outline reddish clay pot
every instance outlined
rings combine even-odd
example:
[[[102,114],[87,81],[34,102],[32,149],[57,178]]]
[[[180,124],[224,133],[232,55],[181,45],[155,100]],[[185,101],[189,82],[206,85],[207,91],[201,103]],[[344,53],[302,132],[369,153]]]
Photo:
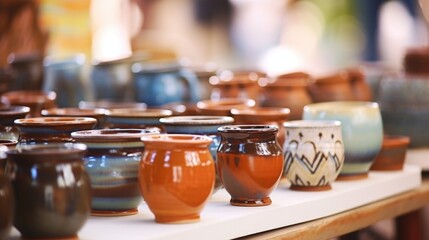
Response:
[[[407,150],[410,143],[410,139],[408,136],[392,135],[385,135],[383,139],[382,145],[381,149],[374,162],[370,169],[370,170],[383,171],[402,170],[405,161],[406,155]]]
[[[260,108],[244,109],[232,109],[231,112],[232,116],[234,119],[234,124],[245,125],[245,124],[249,125],[253,125],[257,124],[264,125],[264,124],[277,126],[279,130],[277,136],[277,140],[282,147],[285,140],[285,131],[283,123],[287,121],[290,111],[288,108],[280,108],[258,107]]]
[[[57,96],[55,92],[51,91],[26,90],[25,90],[19,91],[13,91],[7,92],[3,95],[11,105],[26,106],[30,108],[30,112],[28,117],[41,117],[41,110],[46,109],[53,108],[57,106],[56,101]]]
[[[283,157],[281,147],[276,140],[277,127],[266,125],[232,125],[220,127],[218,130],[221,136],[221,142],[217,152],[217,165],[220,178],[226,190],[231,196],[230,205],[241,206],[263,206],[272,204],[269,194],[275,189],[279,182],[283,169]]]
[[[150,210],[154,213],[156,222],[163,223],[178,223],[199,221],[200,217],[200,213],[207,202],[212,193],[215,181],[215,164],[208,148],[212,140],[208,136],[179,134],[164,134],[141,137],[145,146],[145,150],[140,163],[139,174],[139,181],[142,194]]]
[[[105,109],[98,108],[90,109],[84,109],[76,108],[70,107],[72,108],[54,108],[42,110],[41,114],[42,116],[53,117],[89,117],[94,118],[97,120],[97,124],[95,128],[99,129],[100,128],[104,128],[105,117],[106,115],[107,110]]]
[[[225,80],[227,79],[222,79],[215,77],[210,78],[210,82],[213,86],[210,100],[217,100],[227,98],[251,99],[258,99],[260,88],[257,81],[250,79],[246,77],[235,77],[231,79]]]
[[[264,84],[262,93],[261,98],[261,106],[265,107],[269,107],[290,108],[289,120],[297,120],[302,118],[303,107],[308,104],[313,102],[309,93],[308,88],[309,81],[310,77],[307,73],[297,72],[296,73],[292,73],[281,75],[274,79],[270,82]]]
[[[197,112],[202,115],[215,116],[230,116],[231,114],[231,109],[240,109],[251,108],[255,106],[255,101],[251,99],[244,99],[228,98],[224,98],[226,99],[214,100],[207,100],[201,101],[197,103]]]
[[[310,93],[314,102],[339,101],[348,101],[355,100],[355,98],[350,79],[348,73],[345,71],[341,71],[336,73],[326,76],[315,78],[309,86]]]

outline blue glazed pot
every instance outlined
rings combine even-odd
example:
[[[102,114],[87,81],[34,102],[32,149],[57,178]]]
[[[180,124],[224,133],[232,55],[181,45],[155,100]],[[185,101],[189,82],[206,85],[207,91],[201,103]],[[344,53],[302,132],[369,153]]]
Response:
[[[213,141],[212,142],[209,147],[210,152],[216,164],[217,149],[220,143],[221,139],[217,129],[222,126],[231,124],[235,121],[232,117],[224,116],[176,116],[172,117],[161,118],[160,121],[163,125],[167,133],[172,134],[190,134],[205,135],[211,137]],[[214,192],[218,190],[222,185],[217,174],[214,188]]]
[[[151,129],[110,129],[73,132],[72,135],[76,142],[84,143],[87,147],[87,153],[84,158],[84,165],[90,177],[92,189],[92,215],[105,216],[114,216],[129,215],[137,213],[137,208],[142,200],[138,184],[138,166],[144,149],[144,145],[140,138],[146,135],[159,133],[159,129],[153,128]]]
[[[341,122],[342,126],[342,132],[345,150],[345,156],[344,165],[339,175],[338,179],[347,179],[366,178],[370,168],[381,148],[383,137],[383,125],[379,105],[374,102],[344,101],[326,102],[306,105],[304,108],[303,117],[304,120],[337,120]]]

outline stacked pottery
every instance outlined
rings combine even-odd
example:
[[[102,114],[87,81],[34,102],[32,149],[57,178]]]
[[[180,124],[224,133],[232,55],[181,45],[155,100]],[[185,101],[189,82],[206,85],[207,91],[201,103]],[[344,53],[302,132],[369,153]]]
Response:
[[[369,170],[381,148],[383,137],[383,126],[379,107],[377,103],[373,102],[349,101],[342,101],[336,102],[332,102],[316,103],[304,106],[303,120],[336,120],[341,122],[342,126],[342,136],[344,141],[345,153],[344,165],[338,178],[342,180],[367,178]]]
[[[71,135],[71,133],[76,131],[83,130],[89,130],[94,128],[97,122],[96,118],[78,117],[40,117],[36,118],[32,118],[18,119],[14,121],[15,125],[19,129],[19,134],[18,145],[43,144],[65,142],[73,142]]]
[[[172,111],[165,109],[147,109],[143,110],[141,109],[127,108],[122,109],[112,109],[106,112],[106,128],[137,128],[142,129],[150,127],[157,127],[163,130],[162,125],[159,120],[164,117],[168,117],[172,115]]]
[[[20,119],[24,118],[29,114],[30,110],[30,108],[25,106],[1,106],[0,109],[0,139],[5,139],[18,140],[19,136],[19,132],[17,128],[15,127],[14,122],[16,119]]]
[[[281,147],[276,140],[276,136],[278,128],[274,126],[264,125],[231,125],[220,127],[218,130],[221,136],[221,142],[217,152],[217,166],[221,181],[226,190],[231,196],[230,204],[236,206],[265,206],[271,204],[270,193],[277,187],[283,171],[283,157]]]
[[[45,91],[29,90],[25,91],[23,90],[21,91],[13,91],[7,92],[2,95],[10,104],[10,105],[25,106],[29,107],[30,109],[29,117],[40,117],[42,109],[47,109],[56,107],[56,100],[57,96],[55,92],[51,91]]]
[[[215,100],[207,100],[201,101],[197,103],[197,111],[200,115],[221,116],[229,116],[231,115],[230,111],[235,108],[236,109],[243,109],[251,108],[255,106],[255,101],[251,99],[223,98],[225,99]]]
[[[155,221],[161,223],[181,223],[198,221],[200,218],[200,213],[212,194],[213,188],[215,181],[215,164],[208,148],[212,140],[207,136],[184,134],[163,134],[141,137],[145,145],[145,150],[140,163],[139,172],[139,180],[141,192],[149,208],[155,216]]]
[[[290,189],[294,190],[311,191],[317,191],[330,190],[332,184],[339,174],[343,166],[344,160],[344,146],[342,138],[341,125],[340,121],[313,121],[299,120],[297,121],[291,121],[284,124],[286,131],[286,141],[284,147],[285,167],[284,174],[291,183]]]
[[[78,232],[84,224],[89,216],[91,196],[90,191],[90,183],[84,167],[82,159],[86,150],[86,146],[82,144],[63,143],[61,144],[37,145],[29,145],[16,148],[7,152],[8,159],[14,166],[14,170],[12,183],[13,187],[15,200],[14,225],[21,234],[22,239],[72,239],[77,238]]]
[[[105,118],[107,110],[105,109],[100,108],[88,109],[83,109],[71,107],[69,108],[54,108],[42,110],[41,114],[42,116],[51,117],[89,117],[94,118],[97,120],[97,124],[95,128],[99,129],[104,127]]]
[[[7,159],[6,156],[7,147],[0,145],[0,204],[0,239],[7,239],[12,226],[14,215],[13,208],[14,210],[14,199],[12,186],[10,182],[10,177],[6,170],[6,163]]]
[[[141,137],[151,134],[159,133],[159,129],[155,128],[152,129],[111,129],[80,131],[72,132],[72,137],[76,142],[83,143],[87,146],[88,150],[84,158],[84,165],[91,179],[92,199],[92,215],[103,216],[116,216],[129,215],[137,213],[137,207],[142,201],[137,179],[138,175],[138,166],[145,145],[140,140]]]
[[[209,149],[213,159],[216,161],[217,149],[220,143],[220,136],[218,133],[217,129],[222,126],[231,124],[235,121],[233,118],[226,116],[176,116],[174,117],[168,117],[160,119],[167,133],[172,134],[192,134],[205,135],[212,138],[212,142],[209,147]],[[218,174],[216,174],[216,179],[214,187],[214,193],[223,186],[219,178]]]

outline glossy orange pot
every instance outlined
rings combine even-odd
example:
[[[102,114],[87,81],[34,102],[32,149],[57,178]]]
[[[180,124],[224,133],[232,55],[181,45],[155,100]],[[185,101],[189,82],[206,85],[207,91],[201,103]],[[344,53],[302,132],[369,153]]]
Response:
[[[200,217],[200,213],[211,195],[215,181],[215,166],[214,161],[210,153],[209,148],[212,139],[206,136],[181,134],[159,134],[157,135],[145,136],[141,138],[145,145],[145,149],[140,163],[138,175],[141,193],[149,208],[155,216],[155,221],[161,223],[178,223],[199,221]]]

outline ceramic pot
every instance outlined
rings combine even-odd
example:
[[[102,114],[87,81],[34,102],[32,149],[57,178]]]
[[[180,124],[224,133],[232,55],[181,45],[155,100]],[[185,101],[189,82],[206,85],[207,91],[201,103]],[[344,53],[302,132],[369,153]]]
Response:
[[[217,100],[226,98],[250,99],[257,100],[259,95],[260,89],[258,82],[259,76],[253,78],[250,72],[247,74],[234,74],[233,72],[231,76],[222,78],[222,76],[214,76],[210,78],[210,84],[212,85],[211,100]]]
[[[138,206],[142,201],[137,179],[138,177],[138,166],[145,145],[141,142],[140,138],[146,135],[159,133],[159,129],[154,128],[152,129],[111,129],[80,131],[73,132],[72,136],[75,141],[86,145],[88,149],[84,159],[84,165],[91,179],[92,199],[92,215],[101,216],[119,216],[136,214]]]
[[[43,61],[44,56],[39,53],[11,53],[8,57],[8,63],[13,73],[13,77],[14,79],[10,87],[11,91],[22,90],[40,90],[42,86],[43,82]]]
[[[218,130],[221,136],[221,142],[217,152],[218,170],[221,180],[226,190],[231,196],[230,204],[237,206],[263,206],[271,204],[270,193],[275,189],[278,184],[283,171],[283,157],[281,147],[276,140],[276,136],[278,128],[274,126],[264,125],[232,125],[220,127]]]
[[[79,102],[79,108],[82,109],[93,109],[98,108],[110,110],[112,109],[116,109],[131,108],[138,109],[142,110],[147,109],[147,105],[145,103],[131,102],[117,102],[106,100],[100,100],[98,101],[83,101]]]
[[[0,205],[0,239],[8,239],[9,234],[12,226],[14,215],[14,199],[12,186],[10,182],[10,176],[6,172],[6,155],[7,147],[3,146],[0,146]]]
[[[235,124],[243,125],[247,124],[251,125],[251,124],[255,125],[256,124],[263,125],[265,124],[277,126],[279,130],[277,136],[277,140],[282,147],[285,140],[285,131],[283,125],[284,122],[287,121],[290,111],[288,108],[258,107],[259,108],[243,109],[232,109],[231,112]]]
[[[302,118],[302,110],[304,106],[313,102],[309,93],[308,88],[309,81],[310,77],[307,73],[298,72],[296,73],[292,73],[281,75],[267,83],[262,84],[261,106],[265,107],[269,107],[290,108],[289,120],[297,120]]]
[[[383,136],[383,126],[379,107],[377,103],[373,102],[349,101],[339,101],[335,102],[315,103],[304,107],[303,120],[337,120],[341,122],[342,126],[342,133],[345,149],[345,158],[343,167],[338,178],[342,180],[353,179],[367,178],[369,170],[381,148]]]
[[[177,116],[175,117],[169,117],[160,119],[160,121],[163,125],[167,133],[172,134],[190,134],[205,135],[212,138],[212,142],[209,147],[210,153],[217,164],[217,149],[220,143],[220,136],[218,133],[217,129],[222,126],[231,124],[235,121],[232,117],[224,116]],[[218,173],[216,173],[216,179],[213,192],[215,192],[222,187],[222,184],[219,177]]]
[[[346,70],[351,86],[353,92],[354,100],[359,101],[374,101],[372,91],[368,83],[365,78],[364,68],[351,68]]]
[[[199,221],[200,217],[200,213],[211,196],[215,180],[215,164],[208,148],[212,140],[207,136],[184,134],[165,134],[141,137],[145,146],[145,150],[140,163],[139,172],[139,181],[142,194],[149,208],[155,216],[155,221],[161,223],[178,223]]]
[[[20,119],[24,118],[29,114],[30,110],[30,108],[25,106],[4,106],[0,107],[0,139],[5,139],[18,140],[19,136],[19,130],[15,127],[14,122],[16,119]]]
[[[410,140],[409,136],[389,135],[385,135],[383,139],[382,147],[373,164],[371,167],[371,170],[382,171],[402,170],[406,158],[406,154]]]
[[[347,101],[356,100],[348,74],[346,71],[342,71],[326,76],[314,78],[314,79],[309,86],[309,90],[312,98],[314,102],[340,101]]]
[[[18,119],[14,121],[15,125],[19,129],[19,134],[18,145],[27,145],[40,143],[40,144],[44,143],[73,142],[71,135],[71,133],[76,131],[83,130],[89,130],[94,128],[97,122],[97,120],[93,118],[79,117],[40,117],[38,118],[34,118]]]
[[[251,99],[244,99],[228,98],[224,98],[226,99],[214,100],[207,100],[201,101],[197,103],[197,111],[200,115],[221,116],[230,116],[231,114],[231,109],[236,109],[251,108],[255,106],[255,101]]]
[[[186,102],[172,102],[174,103],[169,103],[161,106],[162,110],[163,109],[171,110],[174,116],[191,116],[199,115],[196,108],[196,103]]]
[[[154,62],[138,63],[134,63],[132,66],[135,96],[137,101],[146,103],[150,107],[158,107],[167,103],[184,101],[185,102],[193,102],[195,103],[200,100],[199,88],[199,81],[193,72],[183,67],[175,61],[162,61]]]
[[[8,151],[7,155],[14,166],[14,176],[12,182],[15,200],[15,214],[14,225],[24,239],[54,239],[77,238],[77,234],[88,218],[90,211],[90,202],[91,200],[89,179],[84,167],[82,159],[86,150],[86,146],[82,144],[65,143],[65,144],[30,145],[24,146]]]
[[[284,147],[284,151],[285,165],[284,174],[291,183],[290,189],[294,190],[311,191],[319,191],[330,190],[332,184],[339,174],[344,162],[344,146],[342,138],[341,125],[340,121],[333,121],[299,120],[297,121],[290,121],[283,124],[286,130],[286,141]]]
[[[95,118],[97,121],[95,128],[99,129],[104,128],[104,124],[107,110],[105,109],[100,108],[88,109],[83,109],[71,107],[72,108],[54,108],[42,110],[41,115],[47,117],[86,117]]]
[[[40,91],[23,90],[21,91],[11,91],[4,94],[3,95],[11,105],[26,106],[30,108],[30,112],[28,117],[40,117],[42,109],[47,109],[56,107],[56,98],[57,96],[55,92],[49,91],[50,92]]]
[[[157,127],[164,131],[162,124],[160,122],[160,118],[172,116],[172,111],[165,109],[150,109],[142,110],[129,108],[131,109],[114,109],[107,111],[106,116],[106,128],[135,128],[144,129],[150,127]]]

